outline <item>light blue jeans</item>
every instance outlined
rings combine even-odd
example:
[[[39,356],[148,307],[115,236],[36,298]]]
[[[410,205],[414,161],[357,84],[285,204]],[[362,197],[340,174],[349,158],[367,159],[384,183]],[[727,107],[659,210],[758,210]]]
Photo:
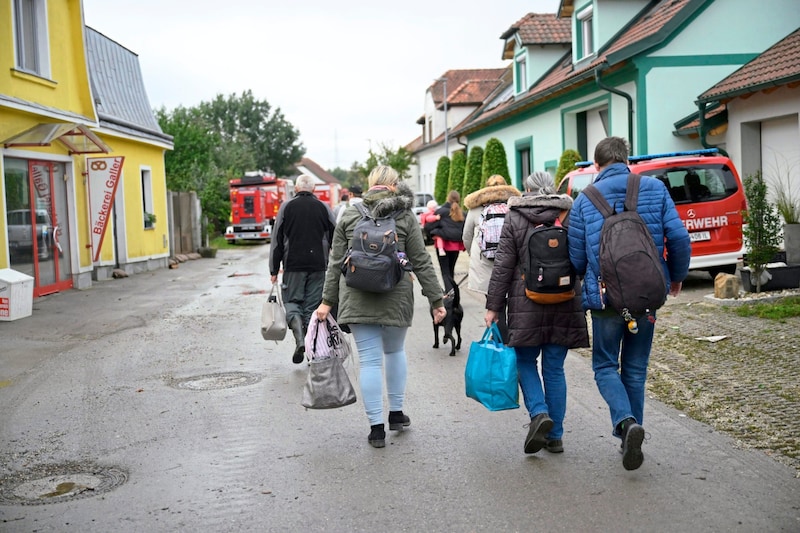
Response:
[[[563,435],[563,422],[565,417],[567,396],[567,387],[564,369],[564,363],[568,349],[564,346],[553,344],[546,344],[541,346],[525,347],[515,347],[519,379],[526,409],[531,417],[543,413],[547,414],[553,421],[553,427],[546,439],[561,439]],[[537,361],[541,352],[542,358],[542,375],[540,379]]]
[[[634,417],[639,424],[643,423],[645,388],[647,370],[654,332],[655,316],[637,319],[638,333],[630,333],[624,319],[618,313],[592,311],[592,363],[596,383],[600,393],[609,406],[614,435],[619,437],[617,427],[625,418]]]
[[[407,360],[404,346],[407,327],[392,327],[368,324],[349,324],[356,343],[360,364],[360,384],[362,399],[370,425],[383,424],[383,398],[384,364],[386,387],[390,411],[402,411],[407,379]]]

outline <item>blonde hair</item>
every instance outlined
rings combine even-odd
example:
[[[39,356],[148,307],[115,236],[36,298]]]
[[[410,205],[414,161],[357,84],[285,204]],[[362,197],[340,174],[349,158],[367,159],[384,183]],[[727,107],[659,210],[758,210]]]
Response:
[[[450,203],[450,218],[456,222],[460,222],[464,220],[464,216],[463,211],[460,206],[460,194],[455,190],[451,190],[447,197],[447,202]]]
[[[486,182],[487,186],[493,186],[506,185],[507,183],[505,179],[502,175],[496,174],[489,177]]]
[[[371,171],[368,177],[368,186],[371,188],[378,185],[389,186],[397,186],[399,179],[399,175],[396,170],[388,166],[383,165],[379,165]]]

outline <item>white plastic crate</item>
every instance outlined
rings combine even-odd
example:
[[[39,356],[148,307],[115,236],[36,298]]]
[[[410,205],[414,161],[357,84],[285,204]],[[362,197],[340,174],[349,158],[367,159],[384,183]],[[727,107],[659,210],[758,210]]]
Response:
[[[32,306],[34,278],[23,273],[10,269],[0,269],[0,321],[11,321],[26,317],[31,316],[32,312]]]

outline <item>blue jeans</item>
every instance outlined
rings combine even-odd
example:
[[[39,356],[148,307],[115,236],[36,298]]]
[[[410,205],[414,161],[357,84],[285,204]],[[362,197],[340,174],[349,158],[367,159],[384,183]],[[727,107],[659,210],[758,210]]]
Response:
[[[356,343],[360,364],[360,384],[362,399],[370,425],[383,424],[383,373],[385,360],[386,386],[390,411],[402,411],[407,379],[407,361],[404,345],[407,327],[391,327],[368,324],[349,324]]]
[[[519,379],[526,409],[531,417],[543,413],[548,414],[554,423],[551,432],[547,435],[547,439],[561,439],[563,435],[563,423],[566,411],[567,387],[564,369],[564,363],[567,353],[567,347],[553,344],[546,344],[541,346],[515,347]],[[540,352],[542,356],[542,379],[540,380],[537,362]]]
[[[637,319],[638,333],[630,333],[624,319],[617,313],[592,311],[592,363],[596,383],[600,393],[609,406],[614,435],[619,436],[617,429],[618,424],[627,418],[634,417],[639,425],[643,423],[645,384],[655,325],[655,315]]]

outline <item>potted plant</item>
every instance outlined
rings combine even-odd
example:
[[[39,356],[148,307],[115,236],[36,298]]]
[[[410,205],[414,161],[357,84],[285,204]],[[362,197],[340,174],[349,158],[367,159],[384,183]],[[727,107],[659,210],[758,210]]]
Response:
[[[800,264],[800,184],[793,189],[790,177],[785,173],[779,173],[779,177],[771,179],[775,191],[776,207],[784,222],[783,233],[784,249],[786,253],[786,263],[790,265]]]
[[[743,182],[748,209],[743,212],[744,225],[743,234],[747,251],[747,267],[742,270],[742,281],[746,291],[754,286],[756,292],[760,292],[762,285],[770,281],[772,275],[767,271],[766,266],[779,250],[780,236],[780,221],[774,205],[767,200],[767,186],[760,171],[755,174],[746,176]]]
[[[157,219],[155,214],[147,212],[144,212],[144,222],[145,228],[150,228],[154,226],[156,222]]]

